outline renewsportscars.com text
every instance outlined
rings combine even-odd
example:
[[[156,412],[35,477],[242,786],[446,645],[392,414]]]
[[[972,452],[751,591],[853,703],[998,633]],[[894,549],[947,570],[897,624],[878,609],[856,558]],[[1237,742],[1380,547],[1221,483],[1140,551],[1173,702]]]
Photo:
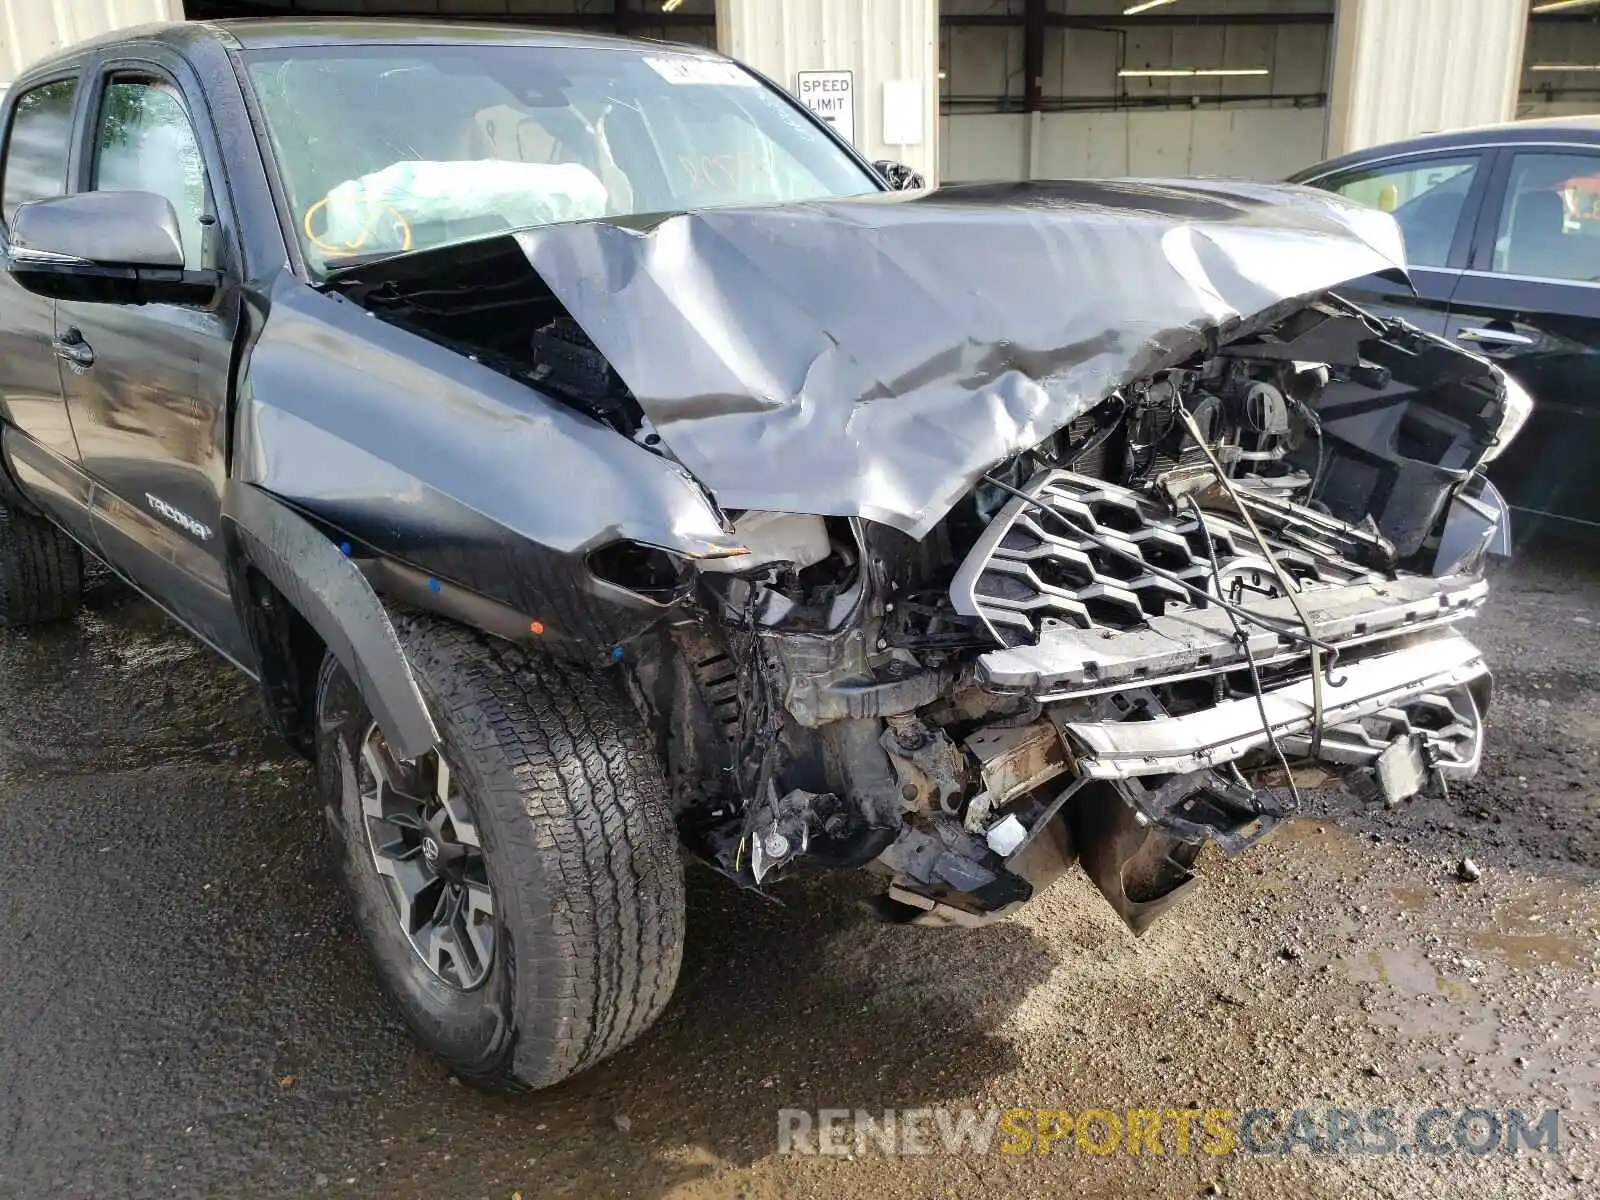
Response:
[[[860,1109],[778,1110],[778,1153],[846,1156],[947,1154],[1230,1155],[1483,1155],[1558,1151],[1560,1113],[1552,1109],[1526,1113],[1517,1109],[1431,1107],[1407,1115],[1388,1107],[1364,1108],[1282,1108],[1061,1109],[1057,1108],[864,1110]]]

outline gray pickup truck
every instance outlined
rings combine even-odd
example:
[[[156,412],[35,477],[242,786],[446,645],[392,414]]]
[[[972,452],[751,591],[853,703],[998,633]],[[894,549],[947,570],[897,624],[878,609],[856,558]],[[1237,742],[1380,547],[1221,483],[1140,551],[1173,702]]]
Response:
[[[4,98],[0,299],[0,622],[15,627],[73,616],[91,554],[254,679],[277,733],[310,758],[373,968],[422,1043],[485,1089],[551,1085],[642,1034],[670,999],[684,943],[684,854],[755,890],[805,869],[878,872],[883,916],[926,924],[982,924],[1012,910],[1077,861],[1136,933],[1193,888],[1200,850],[1242,851],[1293,813],[1305,764],[1390,802],[1474,774],[1480,759],[1490,677],[1458,625],[1484,602],[1483,562],[1505,531],[1482,469],[1527,419],[1529,398],[1485,360],[1337,299],[1342,282],[1405,268],[1391,218],[1308,188],[1166,181],[1063,182],[930,189],[895,164],[870,164],[767,79],[696,48],[473,26],[274,21],[152,27],[81,46],[29,70]]]

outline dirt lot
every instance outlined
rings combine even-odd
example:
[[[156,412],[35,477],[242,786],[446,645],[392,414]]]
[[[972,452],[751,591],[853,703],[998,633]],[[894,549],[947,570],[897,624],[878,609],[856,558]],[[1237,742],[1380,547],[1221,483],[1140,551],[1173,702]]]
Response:
[[[1559,1197],[1600,1195],[1600,783],[1600,562],[1546,548],[1506,571],[1477,633],[1497,667],[1491,746],[1483,778],[1453,797],[1380,812],[1330,802],[1245,858],[1207,863],[1208,886],[1139,942],[1127,935],[1081,876],[1065,878],[1021,916],[984,931],[913,931],[871,923],[856,879],[786,883],[777,905],[738,895],[706,872],[691,873],[689,950],[677,998],[658,1028],[634,1049],[563,1089],[507,1102],[475,1097],[414,1049],[381,1003],[332,880],[306,768],[264,735],[250,687],[119,586],[101,581],[74,626],[0,638],[0,1196],[270,1195],[750,1197],[1227,1196]],[[1050,1154],[827,1158],[777,1154],[778,1109],[1165,1108],[1561,1109],[1559,1152],[1426,1155],[1201,1154],[1087,1155],[1065,1139]],[[1463,856],[1483,868],[1477,883],[1455,878]]]

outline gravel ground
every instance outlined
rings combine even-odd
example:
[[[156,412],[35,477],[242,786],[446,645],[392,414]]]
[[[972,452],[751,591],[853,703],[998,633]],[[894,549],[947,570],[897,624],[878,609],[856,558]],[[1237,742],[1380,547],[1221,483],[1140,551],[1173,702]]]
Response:
[[[101,580],[74,625],[0,637],[0,1196],[266,1195],[779,1197],[1196,1196],[1576,1197],[1600,1194],[1600,904],[1600,689],[1600,562],[1548,548],[1504,571],[1476,634],[1497,667],[1487,768],[1473,787],[1387,812],[1330,800],[1245,857],[1206,862],[1207,886],[1138,942],[1126,934],[1081,875],[1068,875],[1019,916],[978,932],[881,927],[862,912],[863,879],[811,879],[782,885],[778,905],[738,895],[706,872],[691,873],[689,951],[677,997],[659,1026],[631,1051],[556,1091],[500,1102],[470,1094],[413,1047],[381,1003],[336,890],[306,768],[266,735],[249,685],[117,585]],[[1562,1110],[1559,1152],[1481,1155],[1177,1154],[1169,1130],[1164,1153],[1089,1155],[1066,1139],[1050,1153],[813,1157],[777,1153],[778,1109],[1255,1108],[1423,1109]],[[1468,884],[1455,871],[1466,856],[1483,872]]]

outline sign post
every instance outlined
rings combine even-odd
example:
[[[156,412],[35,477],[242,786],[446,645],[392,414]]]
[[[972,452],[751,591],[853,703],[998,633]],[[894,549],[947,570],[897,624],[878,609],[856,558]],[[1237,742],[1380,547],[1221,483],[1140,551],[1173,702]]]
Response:
[[[834,71],[801,71],[797,73],[797,95],[802,104],[828,123],[847,141],[855,144],[855,120],[853,72],[848,70]]]

